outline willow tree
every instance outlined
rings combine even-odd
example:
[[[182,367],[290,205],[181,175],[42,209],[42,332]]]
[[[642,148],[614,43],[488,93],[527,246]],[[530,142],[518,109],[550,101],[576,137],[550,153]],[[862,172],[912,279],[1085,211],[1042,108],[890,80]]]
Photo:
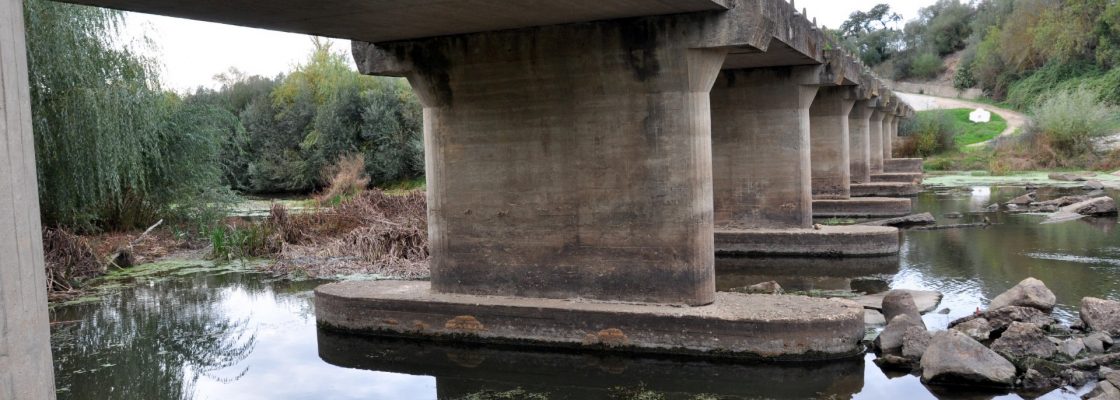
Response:
[[[198,198],[214,191],[222,174],[217,154],[228,131],[238,129],[232,116],[217,108],[185,107],[179,98],[160,89],[155,60],[143,56],[118,41],[125,17],[122,13],[106,9],[63,4],[42,0],[25,0],[29,73],[41,205],[44,224],[84,229],[127,228],[147,223],[156,218],[189,210],[191,204],[212,204]]]

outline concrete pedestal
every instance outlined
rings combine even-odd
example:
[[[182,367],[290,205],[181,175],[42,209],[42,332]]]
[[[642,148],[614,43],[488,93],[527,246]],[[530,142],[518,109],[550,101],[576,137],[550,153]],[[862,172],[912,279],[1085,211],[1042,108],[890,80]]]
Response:
[[[884,173],[917,173],[919,174],[923,173],[923,159],[917,158],[894,158],[884,161]]]
[[[891,182],[921,184],[924,178],[924,174],[920,173],[913,173],[907,172],[905,173],[885,172],[880,174],[873,174],[871,177],[873,182],[884,183]]]
[[[877,183],[863,183],[857,184],[853,183],[851,186],[851,193],[852,197],[914,197],[921,193],[923,189],[921,185],[912,183],[903,183],[889,182],[885,183],[879,182]]]
[[[717,229],[715,233],[716,255],[723,257],[792,256],[841,257],[876,256],[898,254],[900,243],[898,230],[894,228],[878,229],[869,229],[865,226],[823,226],[818,229],[811,228],[805,229],[753,229],[747,230]]]
[[[489,343],[614,352],[636,352],[673,355],[778,360],[811,360],[849,358],[859,353],[857,344],[863,337],[863,307],[851,302],[805,297],[717,293],[713,305],[701,307],[677,307],[664,305],[453,294],[432,292],[429,282],[401,281],[363,281],[326,284],[316,289],[316,317],[320,326],[333,330],[381,336],[422,337],[428,340]]]
[[[31,123],[31,113],[22,2],[18,0],[0,0],[0,400],[39,400],[55,398],[48,315],[34,144]]]
[[[827,199],[813,200],[814,218],[888,218],[908,215],[912,213],[912,200],[908,198],[874,197],[857,197],[848,199]]]

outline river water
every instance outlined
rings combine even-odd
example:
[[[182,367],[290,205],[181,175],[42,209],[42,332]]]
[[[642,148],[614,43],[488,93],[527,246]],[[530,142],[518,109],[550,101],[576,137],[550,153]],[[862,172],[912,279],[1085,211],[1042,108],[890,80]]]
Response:
[[[52,336],[59,399],[645,399],[854,398],[858,399],[1019,398],[1014,394],[929,390],[914,375],[886,375],[872,362],[873,354],[856,360],[808,365],[725,363],[525,351],[521,349],[462,347],[340,336],[316,331],[311,290],[321,282],[280,281],[261,274],[226,271],[217,274],[204,272],[150,279],[92,302],[54,309]],[[976,187],[923,193],[915,202],[916,210],[933,212],[942,223],[977,222],[986,216],[996,224],[987,228],[906,232],[899,257],[819,262],[804,260],[720,260],[717,264],[718,285],[724,290],[775,278],[788,290],[828,290],[883,287],[939,290],[946,295],[938,311],[924,317],[933,329],[943,329],[950,320],[970,313],[1028,275],[1043,280],[1057,294],[1059,319],[1076,318],[1078,301],[1085,296],[1120,299],[1120,234],[1116,219],[1092,219],[1052,225],[1039,225],[1044,216],[1003,214],[967,215],[957,221],[943,217],[950,212],[967,213],[1024,193],[1022,188]],[[1043,398],[1077,399],[1075,392],[1058,390]],[[1070,189],[1043,189],[1042,198],[1055,197]]]

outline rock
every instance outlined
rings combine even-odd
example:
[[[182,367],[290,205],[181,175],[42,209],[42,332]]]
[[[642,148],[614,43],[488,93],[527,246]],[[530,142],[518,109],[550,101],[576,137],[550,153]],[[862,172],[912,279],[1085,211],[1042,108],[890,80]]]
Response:
[[[1000,204],[996,203],[992,203],[984,209],[989,212],[998,212],[1000,209]]]
[[[932,338],[931,334],[923,327],[914,326],[907,329],[903,336],[901,351],[902,357],[918,362],[927,349]]]
[[[951,309],[947,308],[940,310],[939,309],[938,314],[944,315],[947,315],[951,313]]]
[[[1092,199],[1066,206],[1059,209],[1059,213],[1069,213],[1090,216],[1102,216],[1117,215],[1117,209],[1116,202],[1110,197],[1098,197]]]
[[[1023,206],[1028,205],[1037,201],[1037,197],[1035,193],[1031,192],[1015,198],[1005,203],[1009,205]]]
[[[1089,393],[1086,398],[1092,400],[1120,400],[1120,390],[1114,385],[1106,381],[1099,383],[1098,387]]]
[[[919,319],[916,320],[907,314],[901,314],[890,320],[885,328],[875,340],[875,345],[884,353],[899,353],[902,347],[904,337],[908,329],[913,328],[919,328],[923,330],[926,328],[923,322]]]
[[[1028,369],[1020,379],[1018,387],[1024,391],[1043,394],[1051,391],[1061,386],[1061,377],[1049,377],[1042,373],[1034,369]]]
[[[992,343],[991,349],[1009,359],[1015,360],[1030,357],[1046,359],[1052,357],[1056,350],[1054,345],[1047,338],[1044,332],[1036,325],[1018,322],[1013,322],[1001,336]]]
[[[877,327],[886,325],[886,320],[882,313],[876,310],[866,309],[864,311],[864,317],[865,325]]]
[[[1085,345],[1081,338],[1070,338],[1059,344],[1058,349],[1059,353],[1063,354],[1071,358],[1076,358],[1079,354],[1085,350]]]
[[[1025,279],[1012,288],[997,296],[989,305],[989,309],[996,309],[1014,305],[1015,306],[1032,307],[1048,313],[1052,311],[1056,303],[1056,297],[1046,286],[1043,282],[1032,277]]]
[[[910,316],[915,320],[920,321],[921,317],[911,293],[904,290],[893,290],[885,294],[881,304],[881,311],[884,317],[888,321],[893,320],[896,316],[905,314]]]
[[[953,330],[936,333],[919,363],[922,369],[922,382],[934,385],[967,385],[1001,387],[1011,387],[1015,382],[1015,366],[998,354],[960,332]]]
[[[991,328],[987,319],[983,318],[976,318],[957,325],[952,328],[953,329],[961,332],[973,339],[979,341],[985,341],[990,338]]]
[[[904,291],[910,293],[919,312],[923,314],[930,312],[936,309],[943,296],[940,292],[919,290],[901,289],[897,289],[893,291]],[[869,309],[882,310],[883,300],[889,292],[879,293],[861,296],[849,299],[856,302]]]
[[[857,225],[874,226],[887,226],[899,228],[918,226],[931,225],[936,224],[936,221],[932,214],[928,213],[921,213],[907,216],[882,220],[867,222],[859,224]]]
[[[1047,218],[1040,224],[1051,224],[1067,222],[1071,221],[1080,220],[1086,216],[1080,214],[1068,212],[1064,212],[1059,209],[1055,212],[1047,216]]]
[[[1120,371],[1107,370],[1109,371],[1102,372],[1100,375],[1102,379],[1110,383],[1114,386],[1120,388]],[[1101,367],[1102,370],[1106,369],[1106,367]]]
[[[1104,185],[1100,181],[1094,180],[1089,180],[1082,186],[1082,190],[1091,191],[1104,190]]]
[[[769,281],[753,285],[747,288],[747,293],[754,294],[768,294],[777,295],[783,293],[783,289],[777,282],[773,281]]]
[[[1086,195],[1080,195],[1078,196],[1064,196],[1056,199],[1034,203],[1033,202],[1032,206],[1054,206],[1063,207],[1081,202],[1086,201],[1091,199],[1091,197]]]
[[[1090,336],[1082,339],[1082,341],[1087,351],[1098,354],[1100,353],[1104,353],[1105,349],[1104,342],[1098,337],[1094,336]]]
[[[1001,332],[1005,330],[1010,326],[1012,322],[1021,322],[1034,324],[1042,327],[1046,327],[1056,322],[1052,316],[1037,309],[1028,307],[1016,306],[1008,306],[998,309],[992,310],[988,310],[977,315],[973,315],[961,318],[950,323],[948,327],[952,328],[958,325],[977,318],[983,318],[987,320],[992,332]]]
[[[1120,302],[1100,299],[1091,297],[1086,297],[1082,299],[1080,310],[1080,318],[1088,329],[1095,332],[1106,332],[1112,335],[1116,335],[1120,334]]]
[[[959,219],[963,217],[962,213],[956,212],[949,212],[944,215],[946,218],[951,219]]]
[[[1076,181],[1084,181],[1086,178],[1082,175],[1070,173],[1050,173],[1048,176],[1049,179],[1059,181],[1067,181],[1071,182]]]
[[[890,354],[886,354],[880,357],[879,357],[874,360],[875,364],[881,368],[887,370],[903,370],[908,371],[913,369],[914,364],[913,360],[907,358],[902,356]]]

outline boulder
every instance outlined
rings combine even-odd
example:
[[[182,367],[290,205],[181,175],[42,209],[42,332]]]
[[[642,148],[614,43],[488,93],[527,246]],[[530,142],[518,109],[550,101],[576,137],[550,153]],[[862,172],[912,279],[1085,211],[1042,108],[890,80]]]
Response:
[[[766,294],[777,295],[783,293],[783,289],[777,282],[773,281],[769,281],[753,285],[747,288],[747,293],[754,294]]]
[[[960,332],[953,330],[938,332],[932,339],[920,363],[922,370],[922,382],[934,385],[963,385],[997,387],[1011,387],[1015,382],[1016,367],[998,354]]]
[[[1060,377],[1048,376],[1037,370],[1028,368],[1020,379],[1018,387],[1020,390],[1031,393],[1045,394],[1061,386],[1062,382]]]
[[[1071,358],[1076,358],[1080,353],[1084,351],[1086,347],[1081,338],[1070,338],[1058,345],[1058,352]]]
[[[1082,339],[1083,344],[1088,352],[1097,354],[1104,353],[1105,349],[1105,345],[1103,341],[1097,336],[1089,336]]]
[[[996,212],[1000,210],[1000,204],[996,203],[992,203],[984,209],[989,212]]]
[[[1091,197],[1084,195],[1080,195],[1076,196],[1064,196],[1057,199],[1052,199],[1052,200],[1037,202],[1030,205],[1040,207],[1043,206],[1052,206],[1063,207],[1085,201],[1091,199]]]
[[[1083,190],[1090,191],[1104,190],[1104,185],[1100,181],[1094,180],[1087,180],[1082,187]]]
[[[1098,387],[1086,395],[1086,398],[1090,400],[1120,400],[1120,389],[1108,381],[1104,381],[1099,383]]]
[[[1011,205],[1023,206],[1028,205],[1037,201],[1037,195],[1032,192],[1020,196],[1013,199],[1007,202],[1006,204]]]
[[[1002,332],[1010,326],[1012,322],[1020,322],[1029,323],[1044,327],[1054,324],[1056,320],[1048,314],[1034,308],[1018,306],[1008,306],[997,309],[984,311],[984,312],[961,318],[950,323],[948,327],[952,328],[958,325],[977,318],[982,318],[986,319],[992,332]]]
[[[1120,388],[1120,371],[1107,371],[1101,374],[1102,379],[1110,383],[1114,386]]]
[[[1036,325],[1018,322],[1013,322],[1001,336],[992,343],[991,349],[1009,359],[1015,360],[1030,357],[1046,359],[1052,357],[1056,350],[1055,345],[1049,341],[1044,332]]]
[[[905,314],[910,316],[913,320],[921,321],[921,316],[911,293],[904,290],[893,290],[886,293],[881,304],[881,311],[884,317],[888,321],[893,320],[896,316]]]
[[[1060,209],[1047,216],[1045,220],[1040,223],[1045,224],[1053,224],[1079,220],[1085,217],[1084,215],[1075,213],[1061,211]]]
[[[923,330],[927,329],[921,319],[915,319],[906,314],[901,314],[890,320],[885,328],[875,340],[875,345],[884,353],[900,353],[906,332],[911,328],[918,328]]]
[[[1079,181],[1084,181],[1088,178],[1086,176],[1081,174],[1067,173],[1050,173],[1048,176],[1049,179],[1059,181],[1066,181],[1070,182]]]
[[[901,351],[903,357],[912,360],[916,362],[920,360],[922,356],[926,351],[933,336],[923,327],[914,326],[907,329],[903,336]]]
[[[897,289],[894,291],[904,291],[910,293],[920,314],[924,314],[935,310],[943,297],[942,293],[935,291],[916,290],[904,289]],[[884,297],[890,292],[879,293],[860,296],[849,299],[860,304],[865,308],[878,310],[882,310]]]
[[[865,325],[877,327],[886,325],[886,320],[884,316],[878,310],[864,309],[864,319]]]
[[[985,341],[989,339],[992,330],[987,319],[983,318],[975,318],[957,325],[952,328],[965,334],[971,338],[978,341]]]
[[[1100,216],[1117,215],[1117,209],[1116,202],[1110,197],[1098,197],[1060,208],[1058,213],[1067,213],[1078,214],[1088,216]]]
[[[1015,306],[1032,307],[1048,313],[1052,311],[1056,303],[1056,296],[1046,286],[1043,282],[1032,277],[1028,277],[1010,289],[999,295],[990,302],[989,309],[996,309],[1014,305]]]
[[[1086,297],[1082,299],[1080,310],[1080,318],[1089,330],[1099,332],[1106,332],[1112,335],[1120,335],[1120,302],[1100,299],[1091,297]]]

